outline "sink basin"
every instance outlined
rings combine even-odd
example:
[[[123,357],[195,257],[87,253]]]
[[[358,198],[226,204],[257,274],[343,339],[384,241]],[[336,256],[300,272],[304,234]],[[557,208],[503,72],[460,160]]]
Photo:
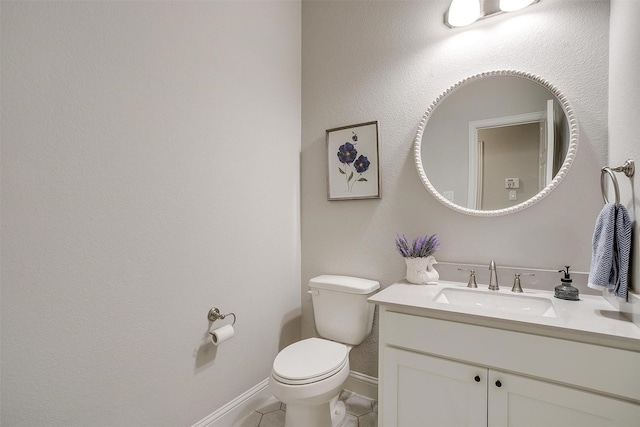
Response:
[[[499,293],[495,291],[486,291],[474,289],[462,288],[445,288],[436,295],[433,301],[435,302],[467,307],[474,307],[487,310],[520,314],[534,315],[546,317],[556,317],[556,312],[551,301],[545,298],[522,295]]]

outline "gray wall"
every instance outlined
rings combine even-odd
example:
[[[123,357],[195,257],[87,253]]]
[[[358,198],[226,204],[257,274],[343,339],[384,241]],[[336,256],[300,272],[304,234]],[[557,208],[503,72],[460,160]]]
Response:
[[[609,164],[613,167],[621,165],[629,158],[634,159],[638,167],[640,160],[640,123],[637,118],[640,111],[640,77],[637,72],[640,67],[640,51],[637,46],[640,39],[640,27],[637,22],[640,15],[640,2],[633,0],[612,0],[611,6],[610,63],[609,88],[610,93],[609,104]],[[621,197],[621,202],[627,208],[634,223],[630,281],[636,292],[640,291],[640,275],[637,270],[640,266],[640,230],[637,219],[640,212],[640,195],[636,184],[640,175],[640,168],[638,168],[634,177],[630,179],[621,174],[617,174]],[[636,322],[640,323],[640,299],[635,298],[633,304],[623,304],[622,310],[634,316]]]
[[[431,1],[345,2],[303,1],[303,73],[301,186],[302,232],[302,291],[310,277],[323,273],[346,274],[379,280],[385,287],[404,276],[404,261],[393,249],[396,231],[410,236],[438,233],[443,243],[435,258],[444,261],[488,264],[492,258],[500,265],[554,269],[567,264],[577,271],[589,271],[594,220],[602,206],[599,187],[600,167],[607,163],[608,56],[609,2],[603,1],[544,0],[521,12],[488,19],[462,29],[450,29],[441,23],[450,0]],[[492,218],[466,216],[448,209],[433,198],[421,184],[412,160],[412,141],[425,110],[441,92],[467,76],[494,69],[513,69],[532,73],[547,79],[566,95],[579,122],[579,146],[575,162],[563,182],[541,202],[516,214]],[[372,120],[379,120],[382,199],[359,201],[326,201],[325,129]],[[352,351],[352,369],[377,377],[377,328],[367,342]],[[303,337],[315,334],[310,298],[302,292]]]
[[[279,348],[299,338],[300,263],[299,258],[299,177],[301,73],[300,2],[1,2],[1,53],[2,226],[1,230],[2,426],[184,426],[193,424],[266,378]],[[214,305],[238,315],[235,338],[217,348],[208,342],[208,310]]]

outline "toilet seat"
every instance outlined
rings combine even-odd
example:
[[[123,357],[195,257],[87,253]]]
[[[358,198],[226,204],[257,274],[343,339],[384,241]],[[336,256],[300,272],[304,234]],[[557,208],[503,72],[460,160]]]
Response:
[[[347,346],[343,344],[318,338],[309,338],[290,345],[281,351],[277,356],[273,364],[272,374],[276,380],[284,384],[297,385],[307,384],[323,380],[334,375],[342,369],[348,362],[349,351]]]

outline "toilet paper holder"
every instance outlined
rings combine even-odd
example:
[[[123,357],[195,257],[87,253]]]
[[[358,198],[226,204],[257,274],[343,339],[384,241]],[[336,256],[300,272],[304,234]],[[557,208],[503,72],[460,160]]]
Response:
[[[214,322],[219,319],[224,319],[228,316],[233,316],[233,319],[232,326],[235,325],[236,320],[236,316],[234,313],[222,314],[218,308],[214,307],[209,310],[208,316],[207,316],[209,321]]]

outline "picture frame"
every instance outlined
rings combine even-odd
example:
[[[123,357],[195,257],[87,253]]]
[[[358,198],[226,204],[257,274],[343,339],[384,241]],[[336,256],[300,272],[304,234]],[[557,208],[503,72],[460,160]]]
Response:
[[[328,200],[349,200],[381,198],[380,189],[378,132],[378,121],[362,123],[335,128],[326,130],[327,156],[327,163],[328,167],[327,176]]]

